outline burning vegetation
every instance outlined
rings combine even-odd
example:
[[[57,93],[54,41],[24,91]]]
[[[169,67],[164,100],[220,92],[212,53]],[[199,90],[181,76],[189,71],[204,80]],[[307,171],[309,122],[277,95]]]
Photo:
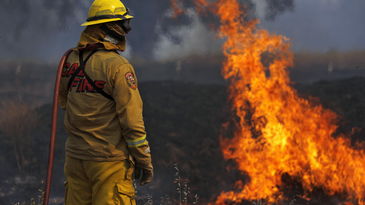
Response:
[[[221,143],[222,150],[225,158],[235,161],[238,169],[249,177],[248,181],[238,180],[235,185],[235,191],[222,192],[213,204],[240,203],[246,200],[264,200],[270,203],[278,203],[286,198],[283,192],[286,179],[299,182],[303,190],[302,198],[308,198],[308,194],[320,187],[328,195],[342,195],[347,204],[364,204],[365,188],[365,150],[352,148],[347,136],[337,133],[337,122],[339,117],[333,112],[298,96],[296,90],[292,88],[287,69],[293,65],[293,55],[287,38],[277,35],[272,35],[267,31],[258,28],[259,20],[250,20],[237,0],[222,0],[212,3],[200,0],[198,4],[200,8],[208,5],[220,19],[219,35],[224,38],[223,53],[226,58],[221,74],[230,81],[229,94],[232,109],[236,117],[234,125],[235,129],[233,138],[222,138]]]

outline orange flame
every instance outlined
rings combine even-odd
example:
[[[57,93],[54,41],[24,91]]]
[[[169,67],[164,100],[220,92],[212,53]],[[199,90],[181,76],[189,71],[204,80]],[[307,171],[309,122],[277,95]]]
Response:
[[[365,205],[365,151],[351,148],[349,139],[344,136],[333,137],[337,129],[336,121],[338,117],[335,113],[318,105],[314,105],[307,100],[299,97],[296,91],[290,86],[291,82],[288,76],[287,68],[293,66],[293,55],[287,38],[277,35],[273,35],[266,31],[258,28],[259,20],[243,21],[246,17],[237,0],[221,0],[211,3],[206,0],[194,0],[197,11],[201,12],[203,8],[214,9],[214,13],[220,18],[219,35],[226,40],[223,46],[223,52],[226,58],[222,72],[223,76],[230,81],[229,91],[232,108],[238,120],[233,139],[222,139],[221,144],[224,157],[235,161],[239,170],[250,177],[249,183],[245,184],[241,181],[236,182],[236,187],[241,190],[237,192],[231,191],[221,193],[214,204],[223,204],[227,201],[240,203],[244,200],[252,200],[263,199],[271,203],[277,202],[284,198],[280,188],[283,184],[281,177],[285,174],[299,179],[307,193],[313,191],[317,187],[322,187],[328,195],[341,194],[346,194],[349,201],[344,203],[349,205],[355,203]],[[177,0],[171,0],[175,13],[179,13]]]
[[[181,2],[178,0],[170,0],[171,7],[173,11],[173,16],[171,17],[176,18],[184,13]]]
[[[224,204],[226,200],[239,203],[245,200],[264,199],[273,204],[284,198],[279,187],[283,185],[282,176],[286,174],[298,178],[307,192],[311,192],[316,187],[321,187],[330,195],[345,193],[348,199],[364,205],[365,187],[365,151],[351,148],[349,140],[343,136],[333,137],[338,126],[335,123],[337,117],[335,113],[320,106],[311,104],[308,100],[299,97],[296,91],[290,86],[291,82],[288,76],[287,68],[293,65],[293,55],[287,38],[277,35],[273,35],[268,32],[257,27],[258,19],[246,22],[242,19],[246,17],[237,0],[218,0],[215,4],[216,13],[220,20],[220,36],[226,39],[223,47],[223,51],[226,58],[222,72],[223,76],[230,81],[229,91],[233,109],[238,119],[233,139],[223,139],[221,143],[223,152],[226,159],[233,159],[237,164],[238,169],[249,176],[251,180],[246,184],[239,182],[235,184],[241,190],[237,192],[231,191],[221,193],[214,204]],[[202,0],[199,6],[207,2]]]
[[[196,9],[198,13],[202,13],[204,9],[208,7],[209,6],[209,2],[208,4],[207,0],[196,0],[194,1],[195,9]]]

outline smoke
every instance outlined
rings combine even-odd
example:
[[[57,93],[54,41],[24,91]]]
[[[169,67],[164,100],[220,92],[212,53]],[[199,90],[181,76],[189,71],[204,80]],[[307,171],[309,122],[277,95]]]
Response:
[[[274,20],[276,16],[288,10],[290,10],[289,11],[294,9],[294,0],[252,0],[255,6],[256,12],[257,17],[268,20]]]
[[[153,56],[155,60],[163,62],[180,60],[192,56],[200,56],[213,55],[219,53],[222,41],[217,38],[216,32],[206,26],[208,24],[212,22],[212,19],[202,18],[192,9],[186,9],[179,1],[175,0],[172,5],[172,9],[165,10],[165,18],[174,18],[174,24],[169,26],[169,24],[162,26],[161,22],[156,25],[157,40],[153,47]],[[292,10],[294,7],[294,0],[243,0],[241,3],[248,6],[245,7],[255,9],[255,15],[258,17],[272,20],[279,14],[287,10]],[[179,15],[184,15],[187,19],[187,23],[180,19],[175,19]],[[191,2],[184,2],[186,6],[191,6]],[[180,22],[179,27],[176,22]],[[176,8],[177,4],[180,7]],[[180,11],[177,14],[176,10]]]
[[[257,17],[261,18],[265,18],[267,14],[267,8],[268,6],[266,1],[260,0],[253,0],[254,6],[255,4],[256,13]]]
[[[293,10],[294,8],[294,0],[266,0],[267,6],[267,11],[268,11],[265,17],[268,19],[274,19],[277,15],[282,13],[288,10]]]
[[[44,58],[45,56],[57,59],[59,54],[69,47],[75,45],[81,30],[79,26],[86,18],[88,8],[91,4],[93,0],[83,0],[79,1],[69,0],[19,0],[15,1],[11,0],[0,0],[0,24],[3,29],[0,30],[0,42],[2,45],[0,51],[1,58]],[[137,17],[134,21],[134,30],[130,39],[136,55],[148,55],[152,52],[152,58],[164,61],[169,58],[186,57],[190,55],[205,55],[211,53],[217,52],[219,44],[213,31],[206,27],[208,21],[199,17],[191,10],[188,11],[184,14],[188,22],[176,20],[174,23],[161,24],[161,19],[167,18],[165,11],[169,4],[170,0],[160,0],[152,2],[148,0],[141,0],[138,2],[125,0],[125,3],[132,8]],[[260,14],[273,16],[287,8],[281,0],[242,0],[242,3],[247,5],[255,1]],[[181,1],[186,6],[192,6],[194,1]],[[52,52],[46,51],[51,44],[52,46]],[[155,39],[159,39],[154,43],[150,43]],[[273,11],[267,11],[270,7]],[[150,32],[154,28],[156,32]],[[265,2],[263,3],[260,7],[260,2]],[[144,42],[139,41],[143,38]],[[146,5],[142,8],[140,5]]]
[[[158,39],[154,46],[153,51],[153,56],[155,60],[162,61],[173,61],[182,59],[186,58],[190,56],[202,56],[216,54],[219,50],[220,44],[219,40],[216,36],[215,32],[207,28],[200,18],[193,9],[186,9],[186,11],[184,14],[188,19],[189,23],[179,26],[173,26],[168,29],[165,32],[158,23],[156,28],[158,35]],[[171,11],[166,11],[167,16],[171,16]]]
[[[0,42],[2,45],[0,51],[2,58],[11,58],[11,56],[31,56],[39,52],[38,49],[45,46],[40,44],[45,44],[50,45],[55,36],[61,33],[67,33],[70,29],[71,25],[80,24],[86,16],[88,7],[92,0],[73,1],[75,0],[31,0],[19,0],[15,1],[9,0],[0,0],[0,23],[1,27],[0,36]]]
[[[33,1],[25,0],[19,0],[15,1],[9,0],[2,0],[0,4],[0,8],[1,26],[7,28],[7,32],[15,41],[27,34],[30,30],[37,31],[47,32],[51,30],[64,30],[67,25],[68,21],[76,22],[80,22],[85,19],[87,8],[91,4],[91,0],[74,1],[72,0],[31,0]]]
[[[125,51],[120,53],[120,54],[128,59],[132,58],[133,50],[130,44],[127,42],[126,46],[126,50]]]
[[[62,52],[76,44],[82,29],[79,25],[86,19],[88,8],[94,0],[82,0],[78,1],[70,0],[0,0],[0,44],[0,58],[20,59],[18,58],[53,59],[57,61]],[[184,15],[168,22],[167,12],[171,0],[142,0],[136,1],[122,0],[134,13],[136,17],[132,22],[133,30],[128,36],[128,41],[133,48],[133,55],[144,58],[152,58],[161,61],[165,61],[169,58],[184,58],[190,55],[205,55],[219,52],[220,43],[210,26],[218,22],[210,16],[198,16],[192,11],[185,8],[192,8],[194,4],[193,0],[182,0]],[[364,18],[362,14],[357,14],[356,9],[362,9],[360,0],[351,0],[351,3],[344,3],[340,0],[308,0],[304,1],[284,0],[240,0],[241,4],[245,6],[250,14],[263,20],[265,26],[276,24],[280,24],[280,32],[283,33],[283,29],[288,29],[296,28],[296,33],[291,36],[294,40],[298,39],[296,45],[300,44],[307,45],[308,35],[301,34],[310,29],[322,33],[326,36],[338,36],[335,41],[321,41],[315,49],[327,43],[347,45],[348,40],[360,38],[347,38],[342,36],[350,36],[348,27],[334,32],[326,33],[330,26],[335,22],[341,25],[351,25],[356,30],[350,33],[359,36],[363,34],[361,25],[345,21],[351,17],[351,21],[358,22],[354,19]],[[308,29],[298,28],[295,23],[306,18],[321,18],[322,20],[308,25]],[[286,12],[296,9],[297,19],[290,19],[283,23],[281,18],[275,18]],[[324,20],[322,13],[329,13],[333,10],[339,13],[333,17],[338,19],[342,15],[342,20],[332,21],[328,19]],[[313,10],[320,11],[314,17]],[[312,12],[313,17],[307,16],[308,12]],[[340,6],[346,9],[339,10]],[[311,26],[320,24],[322,22],[321,26]]]
[[[339,0],[320,0],[319,2],[326,5],[327,6],[332,7],[336,7],[340,5],[341,1]]]

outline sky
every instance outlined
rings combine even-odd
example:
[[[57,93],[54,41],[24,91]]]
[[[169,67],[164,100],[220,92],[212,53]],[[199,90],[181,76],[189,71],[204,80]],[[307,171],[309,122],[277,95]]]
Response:
[[[252,0],[254,13],[261,19],[261,27],[290,38],[295,51],[314,51],[325,52],[332,49],[343,50],[365,49],[365,0]],[[6,0],[0,0],[0,23],[1,27],[0,34],[0,60],[31,60],[55,63],[65,50],[76,45],[83,28],[79,26],[86,17],[88,8],[92,0],[56,0],[52,1],[42,0],[20,0],[16,1]],[[132,23],[133,29],[128,36],[128,57],[137,57],[160,61],[174,61],[190,55],[206,55],[218,53],[220,49],[221,41],[201,17],[185,5],[186,14],[182,17],[177,19],[171,19],[171,13],[168,0],[141,0],[137,1],[125,0],[126,4],[133,12],[136,17]],[[250,0],[241,0],[245,3]]]
[[[280,34],[282,34],[290,38],[293,43],[294,50],[311,50],[325,52],[330,49],[346,50],[361,49],[365,49],[365,11],[365,0],[296,0],[293,12],[286,12],[276,17],[275,21],[263,23],[263,27]]]

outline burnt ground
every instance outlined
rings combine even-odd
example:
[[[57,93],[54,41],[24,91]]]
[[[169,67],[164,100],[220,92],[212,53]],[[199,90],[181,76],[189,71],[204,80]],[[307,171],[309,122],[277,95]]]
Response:
[[[221,190],[230,190],[232,183],[243,175],[226,167],[233,167],[233,163],[224,161],[219,148],[219,137],[222,131],[222,123],[229,121],[229,109],[226,100],[227,94],[225,85],[203,85],[169,81],[163,82],[146,82],[139,84],[144,103],[144,112],[146,127],[152,150],[156,175],[155,180],[150,186],[138,190],[141,204],[145,204],[145,200],[152,200],[156,203],[167,204],[176,204],[180,197],[184,200],[184,192],[189,188],[188,200],[190,205],[195,199],[195,193],[201,202],[212,200]],[[22,172],[18,171],[11,144],[0,132],[0,161],[1,165],[0,170],[0,204],[12,204],[19,201],[30,203],[30,199],[40,196],[38,189],[42,187],[41,182],[44,176],[47,159],[50,124],[51,104],[46,104],[35,109],[40,117],[40,122],[32,133],[32,141],[30,154],[32,161]],[[365,78],[353,78],[344,80],[328,81],[322,81],[307,85],[301,84],[295,85],[301,95],[305,97],[311,96],[311,100],[333,110],[343,117],[339,119],[340,126],[339,132],[350,133],[354,142],[365,140],[365,99],[363,92],[365,85]],[[310,201],[294,196],[302,192],[300,185],[293,178],[282,176],[288,184],[286,188],[290,199],[283,204],[338,204],[341,197],[327,197],[320,188],[313,193]],[[64,143],[66,135],[62,127],[62,117],[60,117],[58,133],[53,190],[53,197],[63,197],[63,169]],[[248,201],[242,204],[253,204]]]

